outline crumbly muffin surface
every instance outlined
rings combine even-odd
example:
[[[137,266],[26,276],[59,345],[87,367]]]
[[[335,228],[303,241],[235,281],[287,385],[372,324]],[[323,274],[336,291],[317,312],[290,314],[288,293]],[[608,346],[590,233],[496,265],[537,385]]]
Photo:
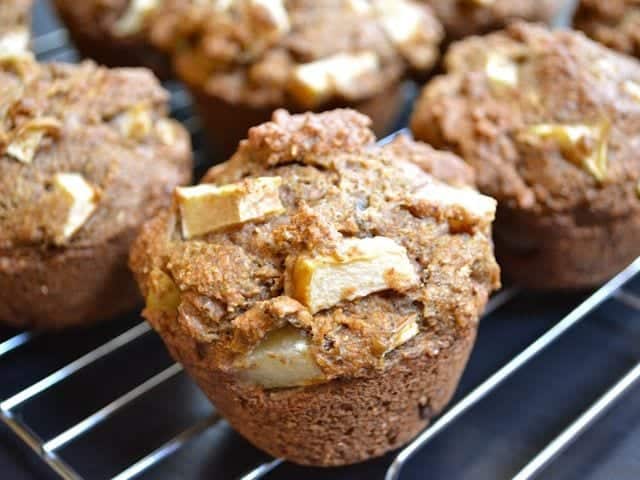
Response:
[[[432,67],[438,57],[438,46],[442,35],[441,28],[428,7],[413,1],[363,0],[334,0],[319,2],[308,0],[240,0],[203,3],[191,0],[167,0],[155,15],[151,29],[152,41],[172,53],[175,67],[182,77],[192,84],[231,103],[241,103],[255,106],[296,104],[300,99],[292,79],[298,66],[332,58],[336,55],[350,55],[358,58],[338,58],[338,64],[327,80],[338,91],[332,91],[327,100],[338,98],[350,101],[360,100],[381,92],[396,82],[409,69],[425,71]],[[355,68],[355,82],[344,75]],[[313,102],[301,101],[310,108]]]
[[[584,31],[592,38],[612,48],[640,58],[640,2],[636,0],[612,0],[605,2],[594,0],[581,0],[575,18],[575,27]]]
[[[167,94],[148,71],[131,69],[107,70],[88,62],[80,65],[38,64],[27,58],[4,62],[0,70],[0,222],[0,248],[35,247],[85,247],[106,242],[124,232],[135,229],[168,199],[172,185],[188,182],[190,175],[190,144],[187,133],[176,123],[166,118]]]
[[[599,223],[604,219],[619,218],[639,213],[638,184],[640,177],[640,66],[632,60],[608,50],[577,33],[565,31],[552,32],[537,26],[518,24],[502,32],[467,40],[453,46],[445,59],[449,73],[432,81],[424,90],[412,119],[412,128],[416,137],[460,154],[476,169],[480,190],[494,197],[505,206],[542,215],[552,212],[573,215],[581,222]]]
[[[32,0],[5,0],[0,5],[0,36],[4,32],[11,30],[17,27],[28,28],[30,20],[30,11],[32,4]]]
[[[426,169],[435,162],[439,165],[431,170],[453,184],[464,185],[473,181],[472,172],[455,155],[436,153],[429,147],[401,138],[387,146],[376,146],[366,117],[351,111],[336,111],[318,115],[290,115],[284,111],[275,112],[272,122],[253,128],[231,161],[213,168],[203,180],[220,186],[262,177],[280,177],[283,211],[257,221],[187,239],[180,232],[177,208],[167,211],[148,224],[132,250],[131,265],[147,298],[158,286],[158,280],[169,278],[179,289],[178,314],[161,321],[149,304],[145,314],[164,336],[177,329],[194,339],[199,358],[208,358],[216,369],[232,370],[234,359],[253,350],[271,332],[290,325],[303,331],[310,344],[311,353],[327,379],[363,377],[384,369],[403,355],[435,355],[473,328],[490,292],[498,286],[499,271],[494,259],[490,237],[490,221],[449,223],[446,211],[426,208],[414,194],[427,185],[443,185],[407,159],[411,159]],[[314,312],[290,295],[291,269],[300,255],[335,255],[340,242],[383,237],[405,250],[411,269],[415,271],[417,282],[399,289],[389,288],[353,299],[343,300]],[[414,320],[420,328],[418,334],[395,350],[392,342],[401,327]]]
[[[438,18],[443,24],[448,36],[452,39],[457,39],[474,34],[479,34],[504,27],[513,21],[518,19],[532,21],[549,22],[557,12],[562,2],[557,0],[425,0],[434,10]]]

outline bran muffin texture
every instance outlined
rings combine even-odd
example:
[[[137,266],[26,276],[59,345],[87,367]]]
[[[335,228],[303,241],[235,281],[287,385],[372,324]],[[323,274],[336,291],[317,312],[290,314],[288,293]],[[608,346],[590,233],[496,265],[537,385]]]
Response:
[[[420,431],[451,399],[474,342],[479,317],[491,292],[499,286],[499,270],[494,258],[490,232],[494,201],[472,191],[473,173],[459,158],[401,136],[389,145],[377,146],[367,118],[351,110],[295,115],[280,110],[274,113],[272,121],[251,129],[235,155],[227,162],[212,168],[198,188],[228,191],[231,184],[250,192],[254,182],[278,179],[276,193],[283,207],[267,216],[195,236],[185,237],[183,206],[168,208],[147,224],[131,250],[130,263],[148,304],[143,314],[161,336],[173,356],[181,362],[218,409],[240,433],[262,450],[301,464],[328,466],[359,462],[402,445]],[[310,254],[333,263],[343,243],[382,241],[398,245],[403,256],[385,275],[389,283],[383,288],[354,295],[369,273],[363,268],[354,284],[345,283],[344,271],[332,271],[331,281],[346,284],[340,297],[318,308],[295,293],[301,279],[296,272],[298,261]],[[297,335],[297,351],[308,351],[305,368],[314,374],[289,385],[281,379],[297,367],[285,358],[264,377],[251,376],[250,357],[284,333]],[[470,195],[490,206],[484,215],[477,216],[422,193],[443,189],[456,195]],[[402,282],[402,262],[409,266],[411,283]],[[413,332],[399,340],[398,333],[411,323]],[[271,375],[281,383],[268,383]]]
[[[108,70],[88,62],[79,65],[39,64],[27,57],[0,65],[0,188],[0,320],[16,327],[53,328],[87,324],[132,309],[140,300],[127,265],[128,249],[141,224],[169,201],[173,187],[191,180],[191,157],[189,136],[182,127],[166,117],[167,94],[148,71],[139,69]]]
[[[611,48],[636,57],[640,57],[640,3],[636,0],[613,0],[605,2],[594,0],[580,0],[574,20],[574,26],[583,31],[589,36]]]
[[[332,0],[320,2],[309,0],[241,0],[203,3],[192,0],[166,0],[153,21],[151,32],[152,42],[170,54],[176,74],[189,87],[205,125],[220,147],[230,155],[250,127],[268,121],[275,108],[285,108],[293,112],[326,110],[342,106],[351,106],[370,116],[377,133],[387,132],[396,122],[404,100],[401,84],[411,71],[428,72],[438,60],[442,28],[428,7],[412,0]]]
[[[476,170],[479,189],[498,200],[499,208],[494,232],[498,257],[506,275],[527,286],[539,288],[579,288],[593,286],[607,279],[630,263],[640,252],[634,240],[640,232],[640,155],[640,64],[593,42],[580,33],[569,31],[552,32],[540,26],[517,24],[502,32],[466,40],[452,46],[445,60],[448,73],[426,85],[410,122],[416,138],[458,153]]]

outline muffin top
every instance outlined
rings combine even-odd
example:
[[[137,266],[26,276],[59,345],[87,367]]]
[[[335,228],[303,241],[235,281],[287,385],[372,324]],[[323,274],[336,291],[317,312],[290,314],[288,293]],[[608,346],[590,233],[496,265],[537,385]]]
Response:
[[[166,118],[167,94],[152,75],[145,70],[100,68],[89,62],[78,65],[39,64],[26,57],[0,62],[0,249],[28,246],[82,247],[107,241],[122,232],[138,226],[169,198],[173,186],[189,181],[191,157],[188,134],[175,122]]]
[[[496,198],[506,206],[541,214],[556,212],[581,216],[584,221],[599,221],[603,218],[622,217],[639,211],[640,147],[640,66],[635,60],[618,54],[589,40],[583,34],[567,31],[551,32],[539,26],[517,24],[502,32],[466,40],[452,46],[446,57],[447,74],[433,80],[424,90],[415,110],[411,124],[416,137],[457,152],[476,169],[480,190]]]
[[[0,4],[0,58],[12,53],[26,51],[28,48],[30,36],[30,12],[32,4],[32,0],[3,0]]]
[[[640,57],[640,0],[611,0],[604,2],[597,0],[581,0],[575,18],[575,26],[580,29],[596,40],[612,48],[635,56]]]
[[[432,7],[438,19],[442,22],[449,38],[457,39],[474,34],[479,34],[504,27],[513,21],[518,19],[532,21],[549,22],[559,10],[563,3],[561,0],[422,0]]]
[[[273,121],[251,129],[232,159],[210,170],[200,186],[177,189],[173,207],[147,224],[132,250],[131,265],[147,299],[146,316],[163,335],[193,339],[193,363],[210,362],[211,367],[233,372],[265,387],[286,387],[324,381],[338,377],[359,377],[378,372],[407,355],[436,355],[475,325],[490,292],[499,285],[499,271],[493,255],[490,231],[496,202],[468,187],[474,176],[461,159],[401,137],[386,146],[377,146],[367,118],[351,110],[337,110],[322,114],[291,115],[282,110],[274,112]],[[456,187],[435,179],[416,165],[437,175]]]
[[[438,56],[438,45],[442,35],[441,28],[428,7],[412,0],[328,0],[320,2],[308,0],[220,0],[213,2],[201,2],[193,0],[166,0],[155,15],[151,28],[152,41],[172,53],[174,65],[182,78],[210,94],[232,102],[257,107],[285,105],[308,109],[337,100],[354,101],[370,97],[383,91],[396,82],[410,69],[424,71],[432,68]]]

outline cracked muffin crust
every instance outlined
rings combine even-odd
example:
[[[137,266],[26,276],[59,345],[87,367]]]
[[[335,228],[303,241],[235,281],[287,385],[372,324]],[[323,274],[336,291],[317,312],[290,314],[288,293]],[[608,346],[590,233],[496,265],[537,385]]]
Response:
[[[425,87],[410,123],[416,138],[458,153],[477,171],[479,190],[499,200],[499,211],[494,232],[498,257],[506,275],[525,285],[540,288],[572,288],[596,285],[622,269],[640,253],[636,240],[640,230],[640,66],[636,61],[607,49],[576,32],[566,31],[551,32],[539,26],[518,24],[502,32],[467,40],[453,45],[446,59],[448,74],[435,79]]]
[[[0,58],[28,51],[30,39],[30,27],[32,0],[5,0],[0,5]]]
[[[27,56],[0,63],[0,231],[0,321],[19,327],[56,328],[83,324],[110,317],[134,307],[140,301],[135,284],[127,267],[128,249],[141,224],[169,202],[173,188],[191,180],[191,158],[189,137],[182,127],[166,117],[167,94],[148,71],[135,69],[106,70],[89,62],[78,65],[38,64]]]
[[[610,0],[606,2],[595,0],[580,0],[574,21],[575,27],[583,31],[592,38],[604,44],[609,47],[636,57],[640,57],[640,0]]]
[[[112,67],[125,66],[131,67],[140,66],[149,68],[162,79],[171,78],[172,72],[169,60],[165,54],[153,47],[148,38],[148,33],[154,13],[163,0],[55,0],[56,9],[67,28],[76,47],[83,56],[94,60],[101,64]]]
[[[512,22],[518,20],[524,20],[535,22],[549,23],[559,11],[563,4],[561,0],[422,0],[432,7],[437,17],[443,25],[449,40],[455,40],[463,37],[485,33],[503,28]]]
[[[442,29],[428,7],[413,0],[329,0],[321,2],[310,0],[241,0],[202,2],[191,0],[166,0],[152,23],[151,36],[155,44],[170,53],[177,76],[190,88],[205,124],[224,151],[231,154],[250,127],[268,121],[274,109],[282,107],[292,111],[327,110],[341,105],[355,108],[373,118],[374,131],[385,133],[397,119],[403,100],[401,83],[410,71],[425,72],[430,70],[438,59]]]
[[[282,110],[275,112],[272,121],[251,129],[235,155],[227,162],[211,169],[199,186],[177,189],[173,206],[147,224],[131,250],[130,263],[148,304],[143,314],[163,338],[172,355],[185,366],[219,410],[242,435],[271,454],[303,464],[332,465],[355,463],[397,447],[410,439],[447,403],[454,391],[473,344],[480,314],[490,293],[500,285],[490,234],[496,201],[472,190],[473,172],[457,157],[401,137],[387,146],[377,146],[367,118],[349,109],[317,114],[292,115]]]

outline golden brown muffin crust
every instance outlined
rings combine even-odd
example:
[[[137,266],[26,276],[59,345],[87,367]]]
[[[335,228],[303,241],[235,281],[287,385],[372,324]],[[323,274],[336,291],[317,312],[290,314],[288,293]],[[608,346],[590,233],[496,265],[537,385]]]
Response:
[[[191,153],[188,133],[179,125],[166,117],[167,94],[148,71],[132,69],[106,70],[89,62],[78,65],[38,64],[27,54],[14,57],[0,65],[0,243],[0,320],[21,328],[57,328],[87,324],[114,316],[135,307],[139,300],[134,282],[126,262],[129,248],[142,223],[168,203],[174,187],[191,179]]]
[[[281,177],[280,197],[286,212],[269,218],[187,240],[183,239],[176,225],[176,209],[162,214],[147,225],[132,250],[130,263],[146,296],[154,281],[153,271],[161,270],[179,287],[181,299],[177,319],[162,324],[154,312],[146,311],[147,317],[164,336],[177,329],[196,340],[199,357],[212,368],[230,372],[234,356],[250,351],[271,331],[289,324],[308,332],[314,356],[327,378],[371,376],[398,359],[384,353],[391,345],[391,337],[406,320],[417,317],[421,333],[398,350],[435,356],[473,328],[490,292],[499,285],[499,271],[493,257],[489,225],[468,228],[465,232],[453,233],[446,220],[414,215],[416,203],[413,195],[420,187],[439,182],[409,162],[401,152],[408,150],[426,158],[428,148],[414,147],[402,138],[387,146],[376,146],[366,118],[352,111],[339,110],[319,115],[290,115],[284,111],[275,112],[273,121],[253,128],[231,161],[213,168],[203,181],[221,185],[257,177]],[[306,307],[284,293],[292,259],[306,251],[331,253],[342,238],[366,238],[384,236],[404,246],[420,280],[416,286],[402,291],[388,290],[326,308],[313,315]],[[443,156],[451,168],[439,165],[444,177],[459,185],[471,180],[471,174],[459,158]]]
[[[594,39],[612,48],[640,58],[640,0],[609,0],[605,2],[597,0],[581,0],[574,21],[575,27],[582,30]]]
[[[375,53],[380,64],[376,71],[359,76],[357,84],[340,92],[338,99],[352,102],[371,97],[388,89],[402,77],[407,69],[429,70],[435,63],[442,34],[441,28],[428,7],[419,5],[411,0],[410,4],[423,16],[413,48],[400,51],[381,25],[380,18],[373,14],[373,3],[368,0],[332,0],[320,2],[309,0],[286,0],[282,2],[287,20],[287,30],[277,35],[261,35],[261,30],[272,28],[271,21],[265,11],[245,1],[201,3],[190,0],[167,0],[154,17],[151,32],[152,40],[160,47],[172,53],[176,70],[187,82],[231,103],[238,103],[255,107],[297,105],[288,88],[291,72],[297,65],[323,59],[339,53],[357,54],[363,52]],[[230,6],[219,6],[227,2]]]
[[[449,73],[432,81],[422,93],[411,122],[416,137],[459,154],[475,167],[480,189],[508,206],[542,215],[549,212],[578,215],[585,222],[598,222],[603,218],[624,217],[640,211],[637,188],[640,177],[640,161],[637,153],[640,142],[640,92],[640,66],[633,60],[610,51],[577,33],[568,31],[551,32],[541,27],[518,23],[503,32],[466,40],[452,46],[445,60]],[[578,130],[575,145],[565,145],[551,134],[535,133],[535,127],[541,125],[585,126],[593,130],[583,138]],[[487,66],[492,56],[516,67],[518,86],[498,85],[489,78]],[[585,163],[592,155],[600,160],[596,166]]]
[[[158,198],[167,198],[178,174],[184,183],[189,177],[190,142],[187,133],[176,123],[166,118],[167,94],[151,74],[142,70],[108,70],[87,62],[77,66],[57,64],[41,65],[27,61],[17,74],[10,68],[0,69],[0,87],[5,93],[0,100],[0,153],[0,248],[8,249],[20,246],[60,246],[85,247],[105,242],[138,225],[158,208]],[[59,239],[66,212],[61,192],[53,187],[54,176],[60,173],[79,173],[98,192],[98,207],[76,234],[64,240]],[[30,162],[11,156],[11,148],[29,128],[45,123],[48,127]]]

